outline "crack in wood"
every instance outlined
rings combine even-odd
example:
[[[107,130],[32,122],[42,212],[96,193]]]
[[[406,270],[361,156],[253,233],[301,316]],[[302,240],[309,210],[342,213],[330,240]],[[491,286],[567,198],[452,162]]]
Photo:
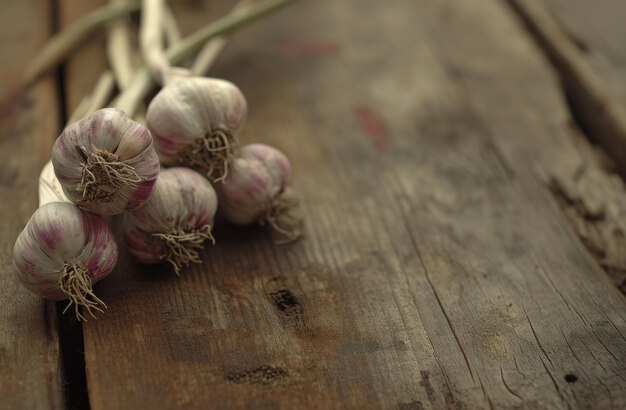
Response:
[[[555,19],[541,2],[524,0],[505,0],[521,19],[546,56],[552,63],[561,79],[562,87],[570,102],[572,116],[582,125],[586,135],[592,141],[599,142],[614,161],[622,177],[626,177],[626,108],[619,103],[609,87],[582,56],[581,43],[573,38],[573,34],[566,29]]]
[[[625,237],[626,227],[626,192],[623,182],[611,174],[615,168],[622,178],[626,177],[626,112],[607,89],[607,85],[603,82],[585,60],[583,54],[589,52],[589,46],[566,26],[540,2],[521,0],[505,0],[522,21],[540,49],[552,64],[561,79],[560,84],[574,123],[569,127],[574,139],[582,137],[593,143],[599,143],[603,148],[589,153],[593,160],[603,168],[605,173],[602,177],[614,188],[613,193],[602,189],[602,184],[594,184],[599,178],[598,169],[591,169],[583,162],[573,176],[553,176],[549,183],[549,188],[561,209],[569,220],[580,240],[622,293],[626,295],[626,241]],[[613,160],[607,165],[607,156]]]
[[[626,242],[626,222],[621,215],[626,215],[626,205],[617,198],[611,202],[610,197],[593,190],[583,190],[584,184],[574,179],[568,181],[562,178],[553,177],[549,183],[549,189],[563,213],[570,221],[576,233],[585,247],[598,262],[622,293],[626,294]],[[619,193],[623,186],[620,180],[614,180],[616,187],[614,194]],[[600,194],[605,200],[593,204],[593,199],[600,198]],[[586,184],[593,188],[592,184]]]

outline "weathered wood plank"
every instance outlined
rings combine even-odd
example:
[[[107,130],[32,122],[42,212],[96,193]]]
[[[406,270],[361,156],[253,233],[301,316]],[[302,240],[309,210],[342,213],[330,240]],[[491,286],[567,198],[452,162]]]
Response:
[[[290,246],[275,246],[262,228],[237,228],[223,224],[216,227],[217,246],[205,252],[204,263],[177,279],[166,266],[140,267],[123,254],[120,268],[96,288],[110,306],[99,320],[85,323],[85,355],[92,408],[298,407],[467,408],[506,407],[548,408],[625,407],[626,308],[622,297],[584,247],[551,192],[550,181],[558,177],[569,178],[582,163],[596,182],[609,185],[609,178],[582,142],[576,144],[555,79],[526,34],[503,3],[454,0],[324,1],[299,3],[236,38],[214,73],[237,82],[249,99],[251,114],[245,141],[265,141],[280,147],[292,158],[307,220],[307,238]]]
[[[626,150],[626,74],[621,56],[626,56],[626,46],[621,43],[625,29],[620,19],[626,11],[625,3],[619,1],[605,0],[592,3],[575,0],[564,2],[557,0],[542,2],[530,0],[510,0],[515,10],[522,16],[556,66],[565,92],[576,116],[589,138],[603,146],[605,152],[616,162],[604,161],[606,170],[600,174],[611,174],[616,170],[625,176]],[[626,292],[626,200],[623,195],[623,184],[618,177],[597,178],[595,171],[588,172],[587,161],[581,161],[579,172],[571,172],[554,179],[553,187],[580,237],[623,292]]]
[[[54,135],[59,131],[57,95],[54,78],[44,77],[28,90],[15,89],[20,74],[52,31],[51,3],[43,0],[26,0],[17,2],[4,2],[0,16],[0,50],[0,159],[0,211],[3,215],[0,256],[0,407],[10,409],[59,409],[63,406],[61,371],[55,307],[31,294],[16,281],[12,259],[12,252],[14,241],[37,206],[37,182],[40,169],[49,154]]]

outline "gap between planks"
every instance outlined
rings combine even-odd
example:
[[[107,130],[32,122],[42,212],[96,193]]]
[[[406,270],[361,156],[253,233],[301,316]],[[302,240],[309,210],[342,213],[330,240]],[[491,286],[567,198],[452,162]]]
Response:
[[[5,35],[1,60],[2,64],[0,124],[0,210],[5,217],[2,226],[0,262],[2,269],[0,277],[0,298],[2,305],[0,312],[0,386],[1,405],[8,408],[61,409],[64,405],[61,357],[55,304],[41,299],[30,293],[16,280],[11,252],[16,238],[37,206],[37,181],[42,166],[48,160],[54,136],[59,128],[57,86],[53,75],[45,75],[28,89],[14,90],[16,79],[54,30],[52,2],[45,0],[27,0],[18,2],[5,2],[0,18]]]

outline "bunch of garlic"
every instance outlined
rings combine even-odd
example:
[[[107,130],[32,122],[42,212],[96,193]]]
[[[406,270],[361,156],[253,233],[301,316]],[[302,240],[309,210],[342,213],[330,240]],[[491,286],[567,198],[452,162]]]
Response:
[[[184,267],[201,262],[200,253],[207,241],[214,243],[212,229],[219,198],[222,215],[235,224],[268,223],[288,241],[298,239],[302,233],[302,222],[293,212],[297,204],[290,189],[291,168],[286,156],[276,149],[263,144],[251,144],[238,149],[237,134],[243,126],[247,111],[245,99],[237,87],[224,80],[177,77],[159,93],[150,105],[147,118],[150,131],[118,109],[103,109],[82,120],[68,126],[54,144],[51,162],[44,168],[40,181],[40,206],[15,243],[14,258],[19,280],[29,289],[42,297],[55,300],[69,299],[68,307],[74,305],[77,317],[84,319],[78,307],[83,306],[90,316],[106,307],[93,291],[92,285],[110,273],[118,259],[118,249],[112,232],[100,215],[112,215],[124,212],[124,236],[130,254],[140,262],[150,264],[168,261],[179,276]],[[175,167],[160,171],[157,150],[162,161],[168,165],[180,163],[203,171],[216,185],[217,193],[209,181],[193,169]],[[156,151],[150,132],[156,136]]]
[[[203,173],[213,182],[223,181],[228,174],[229,166],[236,154],[238,145],[238,134],[245,122],[247,114],[247,103],[239,88],[227,81],[213,78],[191,77],[180,75],[175,75],[168,80],[165,86],[154,98],[149,105],[146,116],[147,125],[154,137],[157,151],[162,164],[168,166],[180,165],[190,167]]]
[[[145,37],[148,48],[154,38],[158,59],[146,58],[148,65],[157,65],[156,77],[166,76],[166,85],[151,103],[147,113],[147,123],[156,139],[156,149],[150,131],[119,109],[108,108],[97,111],[85,119],[69,125],[54,143],[51,162],[44,168],[40,181],[40,206],[17,239],[13,254],[19,280],[36,295],[53,300],[70,299],[67,308],[74,305],[77,318],[85,319],[78,308],[82,306],[91,316],[107,307],[93,292],[92,286],[112,271],[118,259],[118,249],[113,233],[102,216],[125,213],[125,238],[131,255],[145,263],[170,262],[177,274],[192,262],[200,263],[200,253],[206,241],[215,242],[211,233],[217,205],[217,195],[210,182],[192,169],[173,168],[160,172],[159,157],[165,166],[184,165],[202,172],[212,182],[230,181],[230,186],[220,185],[221,194],[225,199],[224,214],[235,223],[267,222],[291,238],[300,236],[288,216],[295,203],[288,199],[289,163],[279,152],[260,145],[245,147],[238,153],[238,135],[246,119],[247,103],[241,91],[233,84],[224,80],[184,76],[170,67],[169,59],[176,59],[193,49],[200,38],[223,33],[244,22],[252,20],[288,2],[277,0],[249,7],[237,15],[215,23],[214,29],[203,30],[184,46],[167,55],[162,48],[159,8],[163,2],[147,2],[142,12],[142,31],[152,35]],[[148,90],[138,74],[137,87],[128,87],[117,100],[116,105],[134,112]]]
[[[113,215],[140,207],[150,197],[159,169],[159,163],[151,135],[147,128],[134,121],[123,111],[112,108],[106,108],[97,111],[85,119],[69,125],[55,142],[52,152],[52,162],[55,173],[67,197],[83,209],[102,215]]]
[[[125,214],[124,225],[125,231],[124,235],[129,252],[140,262],[148,264],[158,263],[165,260],[172,265],[177,275],[180,275],[181,270],[192,262],[201,263],[199,252],[204,248],[204,241],[215,242],[211,233],[214,217],[217,207],[217,197],[211,184],[200,174],[188,168],[176,167],[164,170],[159,174],[154,192],[143,207]]]

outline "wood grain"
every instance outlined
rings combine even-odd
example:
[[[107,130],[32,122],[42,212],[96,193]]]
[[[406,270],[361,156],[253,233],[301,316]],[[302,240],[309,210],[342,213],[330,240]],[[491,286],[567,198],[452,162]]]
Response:
[[[625,383],[626,329],[624,300],[576,234],[552,185],[555,177],[570,181],[583,163],[586,184],[611,182],[584,140],[576,139],[558,85],[538,49],[505,4],[497,1],[428,0],[346,1],[301,2],[235,38],[213,73],[239,83],[252,109],[244,140],[273,143],[287,153],[295,165],[295,185],[302,197],[307,224],[307,238],[291,246],[276,246],[261,227],[238,228],[221,223],[216,228],[217,245],[206,252],[203,263],[177,279],[166,266],[139,266],[122,254],[120,267],[96,288],[110,307],[105,316],[85,324],[85,354],[91,406],[95,409],[243,407],[266,408],[502,408],[623,408],[626,404]]]
[[[52,33],[51,9],[48,1],[34,0],[4,2],[0,16],[0,43],[0,135],[0,212],[3,216],[0,245],[0,407],[8,409],[61,409],[63,404],[62,383],[55,305],[45,302],[30,293],[16,281],[12,253],[14,242],[37,206],[37,181],[42,164],[48,159],[54,135],[58,133],[57,93],[54,79],[50,77],[43,78],[26,91],[15,88],[21,73],[43,43]]]

